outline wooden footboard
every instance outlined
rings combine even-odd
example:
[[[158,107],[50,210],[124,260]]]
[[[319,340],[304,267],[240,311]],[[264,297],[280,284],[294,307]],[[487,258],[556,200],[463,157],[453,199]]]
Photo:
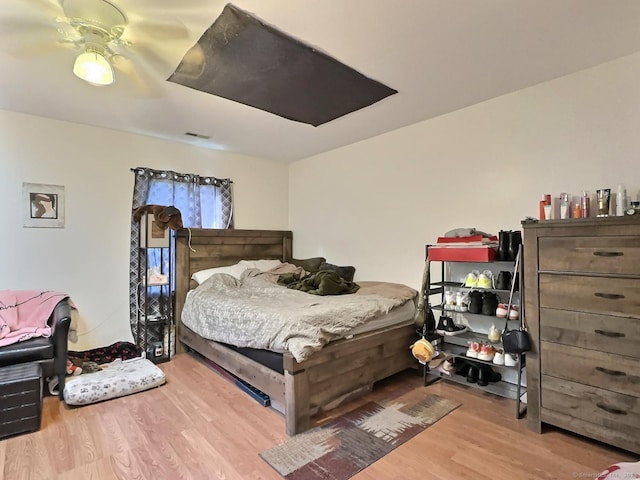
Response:
[[[231,349],[201,337],[183,325],[180,329],[179,340],[190,348],[212,361],[233,375],[247,382],[271,397],[272,406],[284,414],[287,434],[292,435],[305,431],[312,426],[311,420],[314,415],[334,408],[371,390],[375,382],[415,365],[409,347],[415,339],[415,326],[411,324],[398,327],[390,327],[334,342],[314,354],[306,361],[299,363],[288,353],[283,356],[285,375],[277,373]]]
[[[336,407],[371,390],[375,382],[413,366],[416,362],[412,356],[409,347],[415,341],[415,324],[391,327],[333,342],[314,354],[306,361],[299,363],[289,354],[284,355],[285,383],[286,429],[289,436],[310,429],[312,416]]]

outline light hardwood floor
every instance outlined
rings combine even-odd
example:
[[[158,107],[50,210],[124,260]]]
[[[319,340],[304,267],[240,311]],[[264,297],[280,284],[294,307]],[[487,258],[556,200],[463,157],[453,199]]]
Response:
[[[155,389],[97,404],[70,409],[52,396],[44,399],[42,428],[37,432],[25,434],[0,441],[0,478],[8,480],[89,479],[163,480],[186,479],[277,479],[282,478],[259,457],[259,453],[285,440],[284,418],[278,413],[260,405],[227,380],[190,354],[181,354],[162,366],[168,383]],[[593,478],[611,463],[640,460],[635,455],[549,427],[542,435],[527,431],[526,420],[515,420],[515,402],[459,385],[442,382],[424,388],[418,372],[408,371],[378,385],[375,391],[319,420],[324,421],[367,400],[391,398],[412,388],[423,388],[426,394],[433,393],[462,402],[462,406],[446,417],[355,476],[354,480],[411,479],[474,479],[560,479]]]

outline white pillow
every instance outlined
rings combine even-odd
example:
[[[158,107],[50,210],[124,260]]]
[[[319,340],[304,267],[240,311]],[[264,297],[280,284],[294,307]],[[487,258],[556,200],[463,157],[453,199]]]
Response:
[[[229,266],[217,267],[203,270],[193,273],[191,278],[199,284],[201,284],[214,274],[219,273],[225,273],[233,276],[238,279],[239,279],[241,275],[248,267],[244,266],[239,263],[234,265]]]
[[[243,265],[247,268],[254,268],[258,269],[263,272],[268,271],[282,264],[283,263],[279,260],[262,259],[264,260],[241,260],[238,265]]]

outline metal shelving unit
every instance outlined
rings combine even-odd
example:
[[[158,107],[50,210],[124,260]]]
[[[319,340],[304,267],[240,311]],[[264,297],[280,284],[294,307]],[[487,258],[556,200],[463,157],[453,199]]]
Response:
[[[444,298],[444,291],[449,290],[472,290],[468,287],[464,287],[462,282],[448,278],[450,274],[449,264],[455,264],[459,267],[483,264],[487,266],[504,270],[508,268],[514,269],[514,262],[510,261],[490,262],[466,262],[440,261],[441,266],[440,275],[442,280],[429,283],[423,293],[425,300],[425,305],[429,305],[432,310],[457,319],[463,319],[469,330],[461,334],[452,336],[444,335],[439,343],[440,351],[455,358],[460,358],[477,365],[486,365],[501,373],[503,379],[498,382],[492,382],[485,386],[481,386],[467,381],[466,377],[453,373],[449,375],[438,370],[432,370],[425,364],[423,372],[425,386],[441,379],[461,384],[516,401],[516,418],[522,418],[526,411],[525,399],[527,390],[523,383],[526,377],[523,373],[526,366],[526,354],[519,354],[516,366],[497,365],[489,361],[480,360],[466,356],[468,343],[472,341],[489,343],[487,336],[481,329],[474,330],[474,325],[494,319],[494,323],[505,322],[505,319],[484,315],[447,309],[443,308]],[[506,302],[510,291],[497,289],[483,289],[477,288],[477,290],[494,292],[500,296],[501,300]],[[519,293],[522,289],[522,272],[520,267],[519,276]],[[501,343],[492,343],[498,349],[502,348]],[[427,257],[429,245],[425,248]],[[436,297],[437,301],[433,302],[431,297]],[[502,330],[503,323],[498,328]]]
[[[155,363],[162,363],[170,360],[175,353],[174,282],[174,273],[171,267],[173,254],[172,239],[169,230],[159,231],[153,224],[153,214],[144,214],[140,222],[140,244],[138,251],[137,319],[135,333],[135,340],[145,353],[146,357]],[[155,268],[155,276],[150,275],[150,268]]]

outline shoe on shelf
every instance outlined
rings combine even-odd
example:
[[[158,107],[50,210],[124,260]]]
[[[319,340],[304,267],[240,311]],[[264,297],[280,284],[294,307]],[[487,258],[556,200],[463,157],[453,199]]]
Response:
[[[442,363],[441,368],[444,372],[450,375],[454,373],[456,370],[457,366],[456,366],[454,357],[448,357],[450,358],[446,358],[444,362]]]
[[[500,271],[497,278],[496,283],[496,289],[501,290],[510,290],[512,276],[511,272],[507,271]]]
[[[467,274],[463,283],[462,286],[470,288],[474,288],[476,287],[478,283],[479,271],[475,270]]]
[[[480,343],[478,342],[472,341],[474,342],[469,342],[468,348],[466,354],[467,357],[473,358],[477,358],[481,348]]]
[[[455,307],[455,311],[464,312],[468,311],[469,296],[468,292],[464,291],[456,291]]]
[[[518,320],[519,318],[519,308],[516,306],[512,305],[509,311],[508,316],[509,320]]]
[[[487,361],[492,361],[495,355],[496,350],[495,349],[492,345],[487,345],[485,344],[481,346],[481,347],[477,357],[479,361],[480,360]]]
[[[486,386],[488,383],[492,383],[499,382],[502,378],[501,374],[497,372],[493,371],[491,367],[487,365],[480,365],[479,368],[478,385],[482,386]]]
[[[478,381],[479,371],[478,367],[474,366],[470,366],[466,378],[468,383],[475,383]]]
[[[456,304],[456,292],[448,290],[444,292],[444,304],[443,306],[445,310],[455,310]]]
[[[464,325],[459,325],[455,323],[451,317],[445,316],[441,316],[437,327],[436,332],[442,335],[453,336],[461,334],[467,331],[467,327]]]
[[[493,273],[489,270],[485,270],[478,276],[477,285],[478,288],[489,289],[495,288],[494,287]]]
[[[493,292],[483,292],[482,297],[482,314],[486,315],[495,316],[499,303],[499,297]]]
[[[496,309],[496,317],[501,318],[507,318],[508,314],[508,305],[507,305],[503,303],[499,303]]]
[[[504,358],[504,362],[505,366],[512,367],[514,367],[518,365],[518,354],[509,353],[505,353]]]
[[[475,314],[482,314],[483,305],[482,292],[475,290],[471,290],[468,295],[469,295],[468,312]]]
[[[439,333],[445,330],[447,323],[451,318],[444,315],[440,317],[436,328],[436,332]]]
[[[478,367],[478,373],[477,384],[480,386],[487,386],[489,382],[488,381],[489,372],[487,370],[484,365]]]
[[[501,366],[505,365],[505,355],[503,351],[501,350],[496,350],[493,360],[493,364]]]

